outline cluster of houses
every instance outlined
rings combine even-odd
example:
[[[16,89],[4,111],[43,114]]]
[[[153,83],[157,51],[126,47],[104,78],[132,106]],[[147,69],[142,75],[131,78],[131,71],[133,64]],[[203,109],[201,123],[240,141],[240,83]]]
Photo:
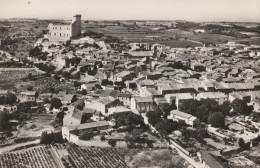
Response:
[[[185,101],[194,100],[209,99],[214,100],[220,104],[226,101],[232,101],[236,99],[246,100],[248,104],[253,106],[256,113],[260,113],[260,65],[259,67],[260,46],[253,45],[248,46],[231,42],[214,46],[189,48],[171,48],[167,46],[159,44],[139,43],[126,43],[128,42],[106,44],[102,41],[96,41],[88,37],[84,37],[70,40],[69,46],[75,49],[71,50],[67,45],[64,45],[64,39],[69,39],[80,34],[79,29],[72,26],[80,27],[80,15],[76,15],[74,20],[70,26],[49,25],[50,31],[48,37],[39,39],[34,46],[39,46],[43,51],[48,53],[47,61],[35,60],[33,61],[53,64],[59,70],[70,72],[72,74],[79,74],[80,79],[78,80],[81,84],[78,90],[80,92],[74,94],[61,91],[55,94],[51,93],[40,93],[38,96],[35,91],[26,91],[15,94],[20,102],[35,101],[39,103],[46,99],[50,99],[57,98],[61,100],[62,106],[58,109],[50,109],[50,103],[45,104],[46,112],[56,114],[63,111],[64,113],[62,132],[63,138],[75,143],[75,132],[97,131],[110,129],[114,123],[106,120],[108,116],[115,113],[132,112],[137,114],[146,113],[168,105],[176,105],[177,109],[170,112],[168,118],[177,121],[183,121],[187,124],[193,127],[200,121],[194,116],[180,111],[180,108]],[[214,167],[217,161],[206,150],[199,153],[200,159],[205,165],[205,167]],[[80,56],[81,60],[79,64],[69,63],[68,66],[65,60]],[[84,90],[87,94],[79,94]],[[0,106],[0,109],[10,107],[4,107]],[[61,35],[62,40],[58,40]],[[1,90],[0,94],[5,94]],[[70,29],[76,29],[72,32]]]

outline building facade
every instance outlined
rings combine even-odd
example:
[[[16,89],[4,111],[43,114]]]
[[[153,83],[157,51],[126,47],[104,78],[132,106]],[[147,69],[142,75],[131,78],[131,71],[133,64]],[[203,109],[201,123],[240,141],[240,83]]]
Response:
[[[48,26],[48,31],[49,29],[48,35],[48,39],[51,41],[66,41],[72,39],[70,38],[75,38],[80,36],[81,34],[81,15],[75,15],[72,20],[71,24],[67,25],[68,24],[56,24],[50,23]]]

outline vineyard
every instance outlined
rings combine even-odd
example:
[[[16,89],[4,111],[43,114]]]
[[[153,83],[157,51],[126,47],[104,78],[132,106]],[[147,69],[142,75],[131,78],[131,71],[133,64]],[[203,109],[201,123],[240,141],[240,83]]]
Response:
[[[29,69],[23,68],[25,69],[21,68],[8,68],[10,69],[6,68],[1,68],[0,75],[0,83],[8,81],[19,81],[20,79],[28,77],[29,74],[33,76],[38,75],[38,72],[34,69],[30,68],[32,69],[27,68]]]
[[[22,168],[26,167],[35,168],[60,168],[64,167],[71,168],[92,168],[90,167],[99,168],[123,168],[127,167],[123,157],[119,155],[115,149],[111,148],[87,148],[73,147],[64,145],[60,145],[54,144],[55,145],[43,146],[39,146],[19,151],[12,152],[0,155],[0,168]]]

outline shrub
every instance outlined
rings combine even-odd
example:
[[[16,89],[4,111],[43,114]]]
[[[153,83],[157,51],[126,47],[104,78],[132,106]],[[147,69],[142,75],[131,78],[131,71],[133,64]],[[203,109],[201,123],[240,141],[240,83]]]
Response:
[[[54,142],[57,143],[61,143],[63,142],[62,133],[60,132],[55,133],[53,132],[51,133],[43,132],[40,138],[40,144],[50,144]]]
[[[258,145],[259,143],[259,141],[255,140],[252,141],[252,146],[254,147]]]
[[[92,139],[94,135],[93,132],[86,132],[82,134],[79,138],[79,139],[84,140],[88,140]]]
[[[116,145],[116,140],[109,139],[108,142],[108,143],[111,147],[115,147]]]
[[[105,141],[106,139],[103,134],[100,138],[101,141]]]

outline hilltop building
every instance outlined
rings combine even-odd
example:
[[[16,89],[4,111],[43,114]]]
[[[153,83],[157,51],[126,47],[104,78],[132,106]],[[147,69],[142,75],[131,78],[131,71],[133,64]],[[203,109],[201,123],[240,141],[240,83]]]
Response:
[[[66,41],[72,39],[70,38],[75,38],[80,36],[81,34],[81,15],[78,15],[78,14],[74,16],[72,21],[71,24],[56,24],[50,23],[48,26],[48,31],[49,29],[48,35],[48,39],[51,41]]]

